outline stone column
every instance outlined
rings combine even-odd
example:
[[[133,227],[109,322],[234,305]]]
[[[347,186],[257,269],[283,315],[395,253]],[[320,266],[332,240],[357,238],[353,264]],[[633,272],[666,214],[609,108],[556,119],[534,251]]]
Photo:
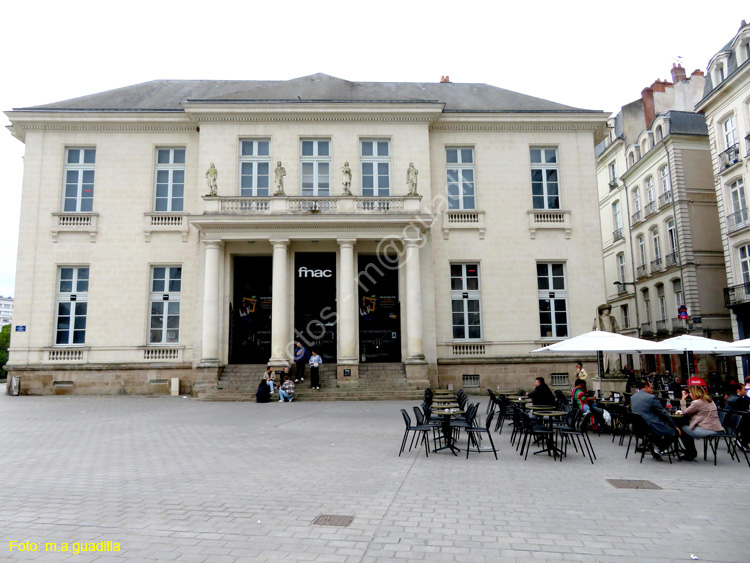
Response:
[[[219,365],[219,272],[220,256],[222,245],[222,241],[203,241],[205,248],[203,320],[202,345],[202,354],[201,365]]]
[[[356,278],[356,272],[354,262],[354,246],[355,240],[339,239],[340,253],[339,275],[340,285],[339,289],[338,318],[337,329],[339,349],[338,364],[358,364],[358,359],[356,344],[356,312],[355,308],[357,303]]]
[[[404,239],[405,253],[404,257],[406,274],[406,321],[407,363],[424,362],[423,341],[422,297],[421,293],[420,260],[419,244],[422,239]]]
[[[288,328],[288,259],[287,261],[289,240],[283,239],[270,241],[273,247],[272,282],[272,315],[271,338],[271,357],[268,365],[285,366],[289,365],[289,359],[286,352],[287,345],[289,341]]]

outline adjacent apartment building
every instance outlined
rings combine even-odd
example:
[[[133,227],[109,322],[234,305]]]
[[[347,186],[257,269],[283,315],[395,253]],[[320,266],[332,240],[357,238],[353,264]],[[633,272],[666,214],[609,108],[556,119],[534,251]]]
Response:
[[[747,182],[750,175],[750,25],[743,21],[737,33],[709,62],[704,94],[695,109],[705,115],[709,140],[714,188],[718,207],[722,246],[726,268],[726,280],[724,288],[724,302],[731,314],[732,329],[735,340],[750,338],[750,222],[746,190]]]
[[[0,296],[0,326],[8,325],[12,322],[13,312],[13,297],[9,296]]]
[[[289,365],[295,340],[319,351],[341,384],[367,377],[368,364],[390,363],[415,385],[529,388],[535,375],[557,374],[557,384],[567,387],[572,359],[528,355],[533,348],[589,330],[602,296],[602,269],[594,149],[603,132],[606,115],[527,96],[485,84],[433,83],[352,82],[321,74],[285,81],[156,81],[51,104],[8,111],[11,133],[26,145],[14,322],[27,328],[14,335],[7,370],[21,377],[24,393],[50,393],[60,386],[79,393],[152,392],[153,383],[179,377],[183,394],[199,383],[216,382],[228,365]]]
[[[635,336],[659,340],[683,333],[691,333],[731,341],[730,323],[722,297],[724,265],[715,193],[713,187],[708,133],[703,116],[691,111],[703,95],[705,78],[701,71],[694,71],[689,78],[680,64],[672,67],[672,81],[658,80],[642,91],[641,98],[623,107],[609,123],[609,136],[596,147],[598,184],[606,294],[622,332]],[[650,356],[622,358],[622,362],[646,372],[670,370],[674,373],[684,372],[684,356]],[[704,368],[708,371],[717,369],[714,363]]]

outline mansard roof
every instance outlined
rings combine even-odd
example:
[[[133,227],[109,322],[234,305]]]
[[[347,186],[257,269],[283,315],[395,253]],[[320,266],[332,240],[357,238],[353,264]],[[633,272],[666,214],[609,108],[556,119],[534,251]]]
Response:
[[[183,111],[181,104],[188,101],[195,103],[375,103],[436,103],[444,105],[443,112],[595,112],[565,105],[481,83],[352,82],[324,74],[314,74],[285,81],[199,80],[156,80],[54,103],[18,109],[25,111]]]

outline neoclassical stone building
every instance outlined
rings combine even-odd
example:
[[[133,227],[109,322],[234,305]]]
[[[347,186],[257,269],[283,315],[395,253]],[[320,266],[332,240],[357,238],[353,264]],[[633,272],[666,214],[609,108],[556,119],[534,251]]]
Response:
[[[182,392],[191,392],[196,382],[215,382],[227,365],[288,364],[294,340],[318,349],[341,383],[364,378],[371,363],[393,363],[411,383],[511,388],[530,386],[534,375],[557,373],[556,383],[567,386],[568,359],[529,356],[530,349],[588,330],[603,296],[594,149],[607,118],[602,112],[578,109],[483,84],[433,83],[357,83],[319,74],[287,81],[155,81],[47,105],[10,110],[11,133],[26,145],[14,326],[26,329],[14,333],[8,368],[28,393],[48,393],[63,388],[77,392],[152,392],[168,378],[179,377]]]

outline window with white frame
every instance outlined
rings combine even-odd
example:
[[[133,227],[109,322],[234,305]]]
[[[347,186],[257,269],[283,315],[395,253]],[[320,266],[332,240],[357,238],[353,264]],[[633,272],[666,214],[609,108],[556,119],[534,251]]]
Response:
[[[652,176],[649,176],[646,180],[646,190],[647,200],[649,204],[655,202],[656,198],[656,193],[654,187],[654,181]]]
[[[243,197],[266,197],[270,195],[270,141],[266,139],[245,139],[240,141],[240,178],[239,195]]]
[[[733,213],[743,215],[737,219],[743,220],[745,219],[746,203],[744,188],[744,184],[741,178],[730,184],[729,189]]]
[[[149,339],[149,344],[179,344],[181,288],[181,266],[154,266],[151,270],[151,289],[149,299],[150,306]]]
[[[663,130],[661,125],[660,125],[656,127],[655,134],[656,140],[657,142],[662,140],[663,138]]]
[[[677,307],[684,305],[684,297],[682,289],[682,284],[680,279],[676,279],[672,281],[673,292],[675,296],[675,302]]]
[[[609,168],[609,177],[610,183],[614,184],[617,180],[616,163],[617,162],[613,161],[609,164],[608,170]]]
[[[93,208],[93,203],[96,149],[92,148],[67,148],[65,162],[65,179],[63,212],[91,212]]]
[[[637,187],[632,190],[635,215],[639,214],[642,210],[642,205],[640,195],[640,191],[638,187]]]
[[[159,148],[156,152],[155,199],[154,210],[158,212],[179,212],[184,210],[185,157],[185,148]]]
[[[662,193],[665,194],[671,192],[671,183],[669,175],[669,171],[668,166],[664,165],[660,170],[660,173],[662,189]]]
[[[617,273],[619,281],[624,284],[626,280],[626,267],[625,256],[622,252],[617,254],[616,261],[617,259]]]
[[[664,285],[659,283],[656,287],[659,310],[659,320],[664,321],[667,317],[667,312],[665,294]]]
[[[736,125],[736,120],[734,114],[728,118],[722,123],[722,127],[723,137],[725,145],[725,149],[729,149],[738,143],[738,135]]]
[[[478,340],[482,338],[481,319],[481,292],[479,274],[479,268],[477,263],[467,264],[450,264],[451,288],[452,322],[453,340]]]
[[[331,144],[330,140],[324,140],[310,139],[301,141],[301,168],[302,196],[326,196],[330,195],[331,168]]]
[[[530,152],[532,187],[532,200],[534,209],[560,209],[559,166],[557,148],[531,148]]]
[[[659,232],[657,228],[653,228],[651,231],[652,242],[654,261],[660,260],[661,256],[660,241],[660,237]]]
[[[739,252],[740,268],[742,276],[742,283],[750,283],[750,245],[744,245],[739,247],[738,252]]]
[[[448,209],[476,209],[475,178],[474,149],[469,147],[446,147],[447,185]]]
[[[390,141],[377,139],[379,140],[360,140],[360,147],[361,169],[362,196],[389,196],[391,183]]]
[[[630,167],[632,167],[635,163],[636,160],[635,153],[634,151],[630,151],[628,154],[628,162]]]
[[[612,203],[613,222],[614,230],[616,231],[620,231],[620,236],[622,236],[622,218],[620,201],[618,200]]]
[[[643,235],[639,235],[637,238],[638,249],[640,261],[640,266],[645,266],[647,262],[646,247],[645,238]]]
[[[626,328],[630,327],[630,321],[629,308],[627,304],[620,305],[621,316],[622,328]]]
[[[674,219],[669,219],[666,223],[666,227],[668,238],[669,250],[670,254],[676,253],[677,249],[677,236]]]
[[[644,315],[646,323],[651,323],[652,319],[651,315],[650,300],[650,296],[648,288],[642,290],[642,294],[644,310]]]
[[[56,324],[56,345],[81,345],[85,343],[89,281],[89,267],[73,266],[69,267],[60,267],[58,271],[58,282]]]
[[[538,300],[539,306],[540,330],[541,338],[564,338],[569,336],[568,323],[568,312],[567,289],[564,263],[537,263]]]

